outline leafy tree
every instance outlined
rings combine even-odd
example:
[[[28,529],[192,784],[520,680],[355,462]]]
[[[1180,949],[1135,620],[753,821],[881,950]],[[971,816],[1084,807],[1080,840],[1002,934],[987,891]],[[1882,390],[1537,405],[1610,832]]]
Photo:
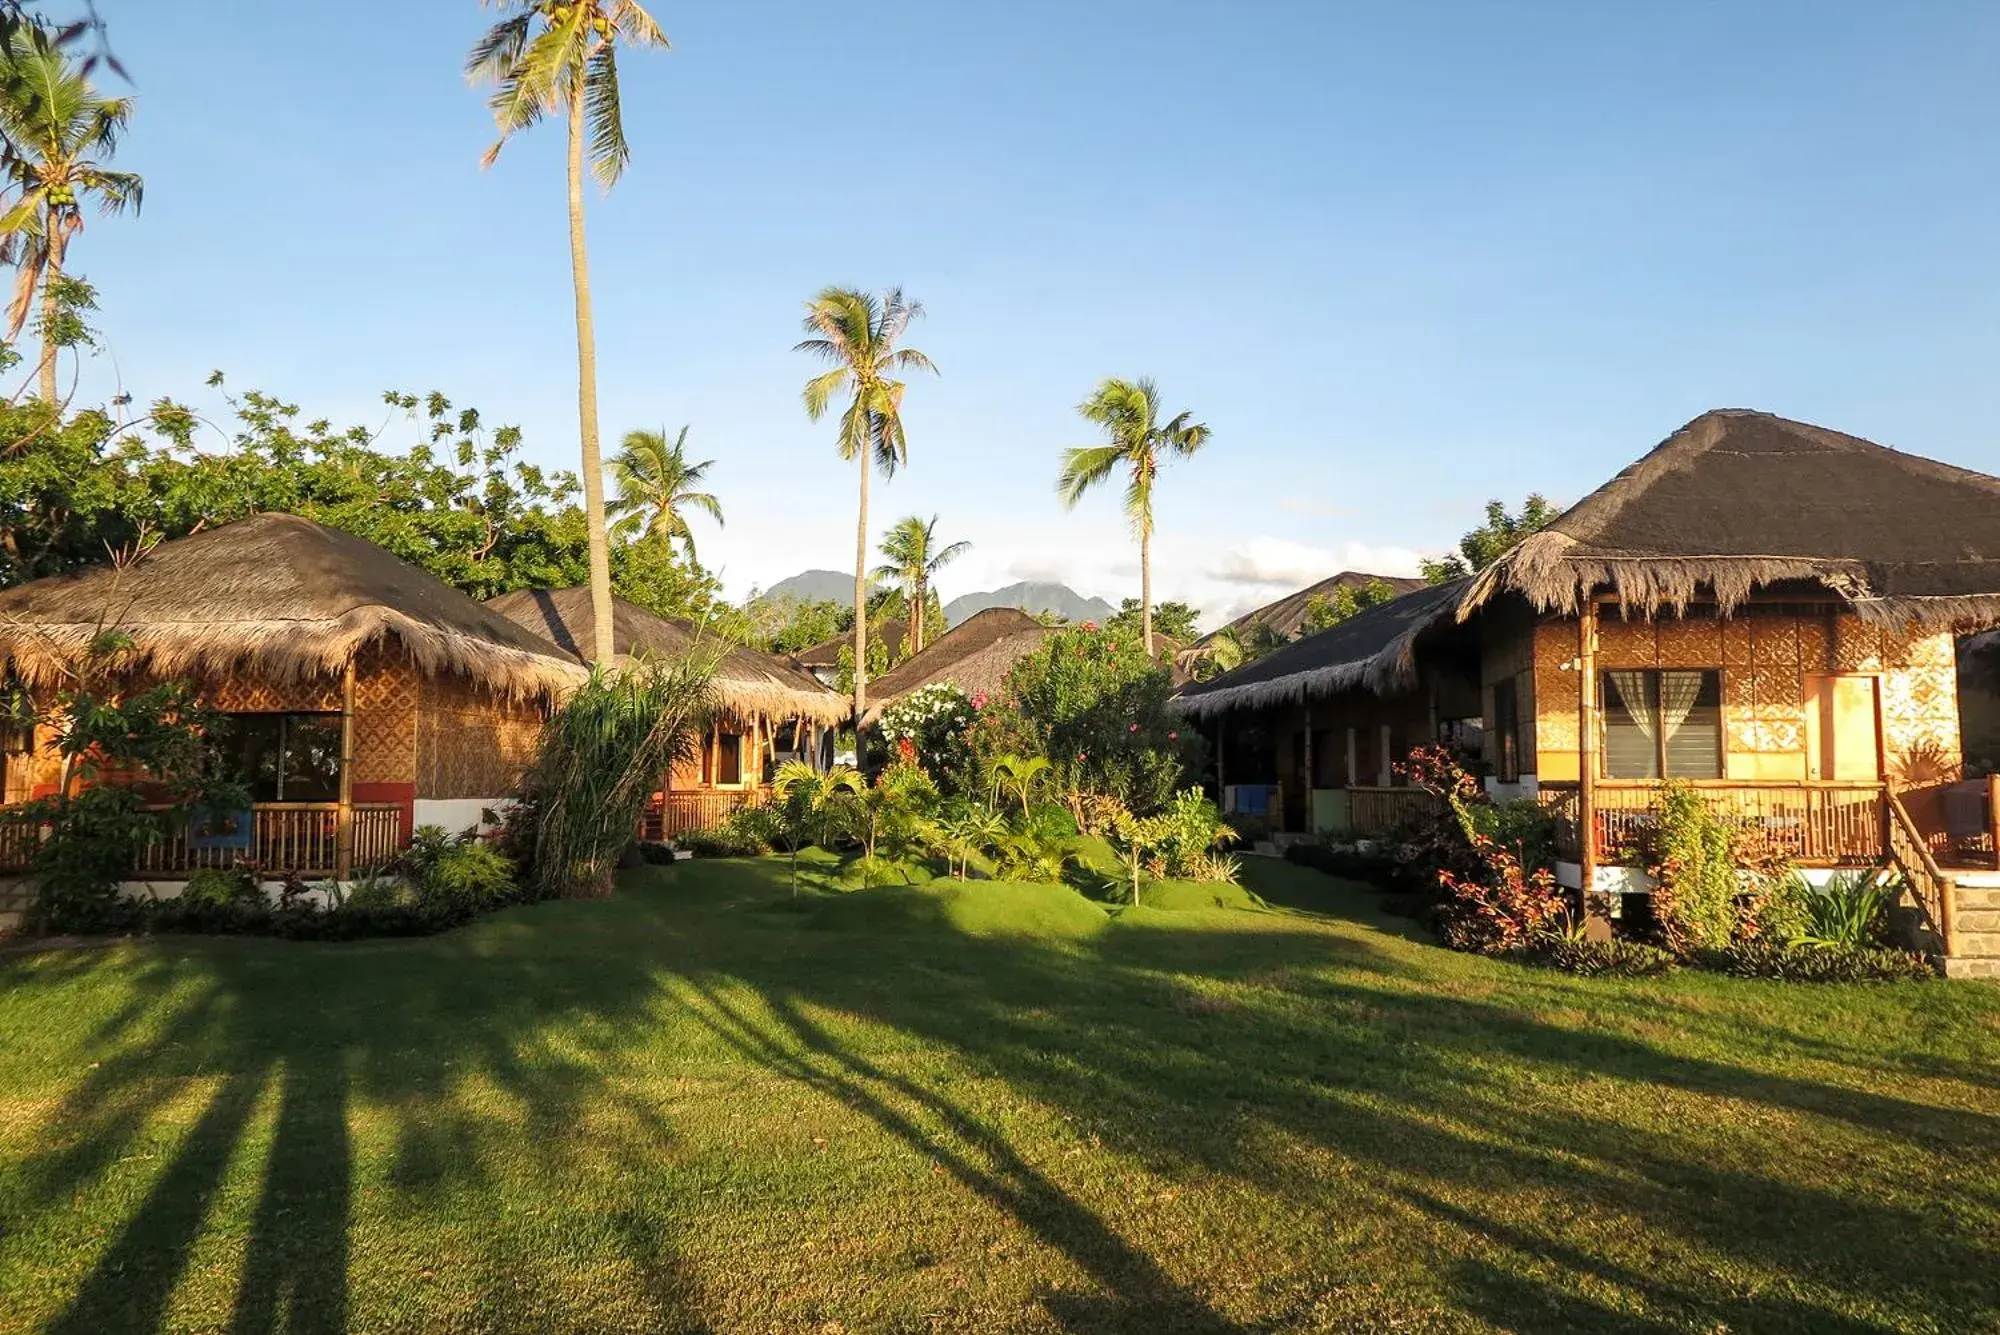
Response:
[[[1157,386],[1149,377],[1133,382],[1107,377],[1079,407],[1082,417],[1104,429],[1110,444],[1066,450],[1057,489],[1065,505],[1073,507],[1083,495],[1108,478],[1122,464],[1130,473],[1124,505],[1140,543],[1142,584],[1140,645],[1149,659],[1154,653],[1150,560],[1153,519],[1152,494],[1162,455],[1187,457],[1197,452],[1212,434],[1206,425],[1193,422],[1186,410],[1163,422]]]
[[[928,522],[915,515],[899,520],[886,534],[879,550],[887,560],[874,571],[875,578],[893,583],[905,596],[908,628],[905,644],[905,656],[919,652],[924,647],[933,578],[939,570],[971,549],[971,543],[961,540],[939,547],[935,532],[939,517],[934,514]],[[908,615],[909,607],[922,608],[925,615]]]
[[[64,305],[59,299],[69,245],[84,228],[82,204],[91,199],[105,215],[140,209],[143,193],[141,177],[107,167],[134,109],[130,98],[99,96],[78,61],[62,48],[58,36],[36,25],[17,29],[0,58],[0,171],[14,195],[0,219],[0,261],[16,266],[15,290],[8,314],[7,342],[17,341],[39,294],[41,302],[39,392],[48,405],[58,402],[56,358],[59,347],[75,341],[76,329],[66,327]]]
[[[922,304],[906,300],[900,288],[892,288],[880,298],[852,289],[828,287],[808,303],[803,325],[808,337],[794,347],[834,366],[809,380],[802,391],[808,419],[818,422],[838,395],[847,394],[850,401],[840,420],[836,449],[843,460],[859,463],[860,475],[854,603],[855,659],[862,669],[854,673],[852,689],[856,719],[866,714],[866,682],[874,663],[867,650],[867,579],[869,481],[876,467],[889,476],[907,460],[907,438],[900,412],[906,384],[895,377],[900,371],[937,371],[925,353],[896,346],[911,321],[923,314]]]
[[[1303,632],[1308,634],[1323,630],[1368,609],[1391,601],[1397,596],[1395,588],[1386,581],[1378,578],[1372,578],[1358,586],[1339,585],[1327,594],[1315,594],[1308,598],[1302,625]]]
[[[638,535],[682,544],[691,563],[695,557],[694,540],[683,511],[691,508],[708,514],[720,526],[724,523],[719,500],[711,493],[694,490],[703,483],[714,459],[691,463],[686,457],[688,426],[683,426],[670,445],[662,432],[637,430],[628,432],[610,466],[617,497],[608,508],[614,534],[628,539]]]
[[[483,158],[489,167],[510,137],[555,112],[566,116],[568,213],[579,371],[579,417],[589,576],[594,626],[592,661],[608,661],[613,653],[612,594],[597,408],[595,343],[584,224],[583,165],[587,145],[593,174],[606,191],[617,182],[629,161],[630,150],[623,130],[617,64],[618,45],[666,47],[668,39],[637,0],[493,0],[507,14],[472,47],[465,70],[474,81],[496,85],[490,101],[499,136]]]
[[[742,607],[750,630],[746,641],[765,652],[777,654],[797,653],[852,630],[853,609],[835,600],[808,600],[789,595],[773,598],[767,595],[752,595]]]
[[[1152,608],[1155,633],[1183,645],[1191,644],[1201,636],[1198,627],[1199,611],[1182,601],[1167,601]],[[1143,609],[1140,599],[1127,598],[1122,601],[1119,611],[1104,622],[1107,628],[1142,634]]]
[[[1440,584],[1484,570],[1521,539],[1546,527],[1561,515],[1562,510],[1538,493],[1530,493],[1518,513],[1510,514],[1503,503],[1496,499],[1487,501],[1484,523],[1468,532],[1461,538],[1456,552],[1422,562],[1422,574],[1430,584]]]
[[[859,772],[842,764],[821,772],[805,761],[793,759],[780,764],[773,777],[773,794],[777,806],[780,840],[790,856],[792,894],[797,895],[797,853],[805,842],[826,843],[828,828],[837,811],[837,801],[843,794],[858,795],[867,787]]]

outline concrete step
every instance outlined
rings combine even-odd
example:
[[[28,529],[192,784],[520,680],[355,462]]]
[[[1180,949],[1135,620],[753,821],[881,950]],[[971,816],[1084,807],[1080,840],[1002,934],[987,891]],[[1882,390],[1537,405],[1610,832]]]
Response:
[[[1989,934],[2000,933],[2000,907],[1990,908],[1968,909],[1962,901],[1958,904],[1955,919],[1956,930],[1961,933]]]
[[[1944,973],[1947,978],[1960,979],[1979,979],[2000,981],[2000,959],[1990,958],[1971,958],[1963,956],[1956,956],[1944,960]]]
[[[1971,959],[1985,959],[2000,960],[2000,932],[1977,932],[1960,929],[1955,932],[1956,957]]]
[[[1955,890],[1955,904],[1961,913],[1970,910],[2000,910],[2000,887],[1972,886],[1957,884]]]

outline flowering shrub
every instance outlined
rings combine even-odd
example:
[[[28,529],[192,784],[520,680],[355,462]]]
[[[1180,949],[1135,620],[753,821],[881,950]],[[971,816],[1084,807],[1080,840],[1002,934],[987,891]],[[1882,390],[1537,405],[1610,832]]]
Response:
[[[1528,869],[1522,861],[1552,846],[1552,837],[1533,813],[1512,809],[1500,814],[1477,782],[1444,747],[1418,747],[1400,769],[1409,780],[1444,799],[1451,815],[1433,822],[1427,833],[1437,865],[1436,877],[1443,896],[1434,913],[1440,935],[1453,948],[1491,955],[1524,949],[1553,935],[1571,908],[1571,896],[1557,885],[1548,861]]]
[[[955,791],[976,768],[968,732],[984,704],[984,692],[976,705],[954,682],[940,681],[919,688],[884,708],[878,731],[896,761],[918,764],[939,786]]]

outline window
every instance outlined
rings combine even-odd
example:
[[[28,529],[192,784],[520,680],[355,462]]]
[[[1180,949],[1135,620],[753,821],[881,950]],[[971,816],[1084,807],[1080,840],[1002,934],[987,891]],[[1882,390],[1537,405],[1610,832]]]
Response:
[[[717,758],[715,783],[719,786],[733,786],[742,784],[742,735],[731,733],[719,733],[717,739]]]
[[[1713,670],[1615,670],[1601,673],[1602,726],[1601,771],[1606,778],[1722,778],[1720,687],[1720,672]]]
[[[339,800],[342,724],[338,714],[239,714],[230,716],[231,740],[238,760],[238,773],[249,788],[253,802],[329,802]]]
[[[1493,712],[1495,736],[1494,760],[1497,779],[1502,782],[1514,782],[1520,778],[1520,727],[1517,682],[1510,678],[1493,686]]]

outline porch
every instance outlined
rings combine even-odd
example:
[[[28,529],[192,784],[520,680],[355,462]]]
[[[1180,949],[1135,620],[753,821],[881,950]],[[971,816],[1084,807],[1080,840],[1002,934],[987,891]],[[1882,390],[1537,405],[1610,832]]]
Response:
[[[175,880],[201,869],[229,870],[241,865],[254,866],[273,878],[294,873],[306,879],[321,879],[382,867],[394,860],[406,841],[402,803],[354,803],[348,809],[338,802],[277,802],[253,804],[246,825],[214,836],[198,835],[184,823],[148,845],[133,862],[133,879]],[[0,875],[27,871],[42,834],[39,827],[0,821]],[[341,819],[344,810],[352,812],[346,823]]]

